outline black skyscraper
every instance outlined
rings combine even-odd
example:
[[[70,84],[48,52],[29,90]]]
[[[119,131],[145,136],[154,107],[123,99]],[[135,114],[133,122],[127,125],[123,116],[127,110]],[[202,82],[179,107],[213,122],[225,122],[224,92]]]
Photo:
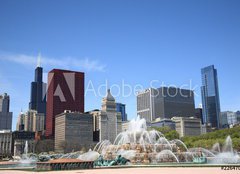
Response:
[[[45,84],[42,80],[43,69],[44,68],[40,67],[40,63],[38,63],[38,65],[36,69],[35,70],[35,79],[31,84],[31,94],[29,106],[29,109],[35,110],[39,113],[44,113],[46,117],[46,83]]]

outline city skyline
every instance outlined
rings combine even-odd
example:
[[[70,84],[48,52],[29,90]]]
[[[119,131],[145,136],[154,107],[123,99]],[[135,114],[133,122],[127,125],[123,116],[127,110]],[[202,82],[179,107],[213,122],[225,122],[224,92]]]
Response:
[[[15,128],[17,117],[22,109],[27,112],[30,96],[30,85],[34,75],[34,70],[37,65],[37,53],[42,52],[42,65],[46,83],[46,75],[52,68],[58,68],[84,72],[86,77],[85,88],[90,79],[96,88],[108,80],[109,85],[121,84],[122,80],[132,86],[139,84],[148,89],[151,80],[160,80],[154,84],[157,89],[163,81],[167,86],[172,84],[178,87],[191,81],[193,86],[197,86],[195,100],[196,108],[201,102],[201,68],[214,64],[218,72],[219,88],[221,107],[222,111],[228,110],[235,111],[240,109],[240,95],[238,78],[240,61],[238,58],[240,54],[239,49],[240,42],[239,27],[239,21],[240,13],[238,9],[239,2],[234,0],[231,4],[226,1],[197,2],[185,1],[172,3],[165,1],[152,1],[152,3],[145,3],[148,1],[128,2],[127,6],[120,2],[113,3],[109,1],[97,2],[93,5],[91,3],[74,1],[68,4],[52,2],[43,1],[43,3],[21,2],[15,1],[14,7],[10,2],[2,1],[0,7],[0,20],[2,27],[0,27],[0,62],[2,66],[0,70],[0,93],[8,93],[11,98],[10,110],[13,114],[13,128]],[[128,97],[116,97],[116,101],[126,104],[127,113],[129,119],[136,117],[136,96],[132,95]],[[85,95],[86,111],[100,108],[102,96],[95,97],[92,92]],[[105,95],[106,89],[100,91]],[[62,7],[66,7],[66,11],[62,11]],[[117,93],[113,90],[113,96]]]

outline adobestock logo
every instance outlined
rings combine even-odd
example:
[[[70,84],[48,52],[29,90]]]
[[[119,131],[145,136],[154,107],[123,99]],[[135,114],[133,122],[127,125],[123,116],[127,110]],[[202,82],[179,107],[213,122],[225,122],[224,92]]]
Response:
[[[48,74],[48,79],[47,90],[44,90],[43,88],[43,94],[42,98],[44,99],[45,98],[48,91],[52,85],[54,85],[54,89],[53,94],[54,97],[59,97],[60,101],[62,102],[66,102],[67,100],[67,98],[71,98],[72,101],[75,101],[77,92],[76,94],[75,91],[76,91],[75,86],[76,82],[79,83],[79,81],[76,81],[76,73],[72,72],[64,72],[59,75],[58,73],[57,77],[58,75],[58,80],[55,80],[54,77],[57,74],[49,72],[51,73]],[[83,81],[82,83],[84,83]],[[53,84],[54,82],[55,84]],[[56,85],[56,88],[55,86]]]
[[[101,98],[105,97],[108,89],[109,89],[114,97],[121,97],[125,98],[129,97],[133,95],[136,96],[140,94],[145,92],[151,88],[156,92],[150,94],[154,97],[156,97],[159,95],[166,97],[166,96],[171,97],[181,96],[186,98],[193,95],[197,97],[200,95],[195,90],[200,87],[197,85],[193,86],[192,81],[193,80],[189,80],[189,83],[186,83],[179,86],[173,85],[166,85],[163,81],[155,80],[151,80],[149,83],[149,88],[144,87],[144,85],[140,84],[131,85],[125,82],[125,80],[121,80],[121,84],[113,84],[109,85],[109,81],[105,80],[101,85],[95,85],[93,81],[89,80],[85,85],[84,97],[87,97],[88,95],[92,95],[96,97],[101,97]],[[62,73],[62,78],[54,90],[54,96],[58,96],[61,102],[67,102],[66,95],[70,95],[73,101],[75,101],[77,92],[74,85],[79,82],[75,79],[76,73]],[[43,92],[43,100],[54,78],[55,73],[49,73],[48,77],[48,81],[47,90]],[[162,87],[166,90],[155,90]],[[186,89],[189,90],[190,90],[190,93],[186,93]],[[68,91],[66,94],[66,87]]]
[[[85,97],[90,94],[91,94],[97,97],[105,97],[107,89],[110,89],[111,92],[114,97],[122,97],[124,98],[129,97],[133,95],[136,96],[141,93],[143,93],[150,88],[155,89],[157,89],[163,87],[166,89],[162,91],[161,96],[166,97],[164,96],[173,97],[179,96],[184,97],[188,97],[194,95],[197,97],[200,95],[196,92],[196,89],[200,87],[197,85],[193,86],[192,81],[190,79],[188,84],[183,84],[179,86],[173,85],[166,85],[165,83],[158,80],[153,80],[149,82],[148,88],[144,87],[144,85],[140,84],[131,85],[125,82],[125,80],[122,80],[120,84],[113,84],[109,85],[109,81],[105,79],[105,82],[100,85],[96,86],[91,80],[89,80],[86,86],[85,91]],[[156,97],[161,94],[159,90],[155,90],[155,92],[151,94],[155,97]],[[190,93],[186,93],[187,90],[190,90]]]

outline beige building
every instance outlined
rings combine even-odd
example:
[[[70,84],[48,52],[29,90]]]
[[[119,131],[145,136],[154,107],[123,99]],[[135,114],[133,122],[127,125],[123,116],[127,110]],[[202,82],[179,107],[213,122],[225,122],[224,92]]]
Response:
[[[36,132],[34,131],[33,130],[33,124],[35,124],[34,122],[34,118],[37,113],[38,112],[34,110],[30,110],[26,112],[24,118],[24,130],[27,131],[31,131]]]
[[[7,130],[5,131],[0,131],[0,159],[4,157],[10,157],[11,155],[12,139],[12,134],[9,129],[7,132]]]
[[[107,96],[106,97],[102,99],[102,109],[100,110],[95,110],[90,112],[90,114],[92,114],[94,118],[94,131],[99,131],[99,141],[108,140],[113,143],[116,137],[122,130],[122,122],[121,113],[116,111],[116,103],[114,98],[111,94],[109,89],[107,92]]]
[[[176,131],[179,133],[180,137],[187,136],[197,136],[201,134],[201,120],[197,118],[191,117],[173,117],[172,119],[175,123],[176,127]]]
[[[25,114],[21,112],[18,118],[17,126],[17,130],[20,131],[28,131],[35,132],[44,131],[44,127],[45,117],[43,113],[36,113],[38,112],[34,110],[30,110],[25,113]]]
[[[45,115],[42,113],[38,113],[34,115],[33,118],[33,132],[45,131],[44,130]]]
[[[66,153],[74,151],[78,151],[82,148],[84,147],[88,149],[93,143],[93,119],[92,115],[85,113],[66,111],[56,116],[55,121],[55,139],[54,137],[55,143],[55,152],[62,153]]]

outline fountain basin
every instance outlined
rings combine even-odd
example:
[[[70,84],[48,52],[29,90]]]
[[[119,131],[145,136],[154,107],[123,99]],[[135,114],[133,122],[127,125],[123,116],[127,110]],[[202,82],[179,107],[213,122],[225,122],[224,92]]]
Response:
[[[36,167],[36,163],[34,162],[26,162],[28,163],[21,162],[17,161],[19,162],[7,161],[9,162],[0,162],[0,169],[14,169],[12,168],[17,169],[34,169],[32,168]]]
[[[47,162],[38,162],[36,163],[37,165],[36,169],[39,170],[65,170],[82,169],[92,169],[93,167],[93,161],[85,161],[77,159],[66,159],[60,158],[62,159],[51,160]]]

